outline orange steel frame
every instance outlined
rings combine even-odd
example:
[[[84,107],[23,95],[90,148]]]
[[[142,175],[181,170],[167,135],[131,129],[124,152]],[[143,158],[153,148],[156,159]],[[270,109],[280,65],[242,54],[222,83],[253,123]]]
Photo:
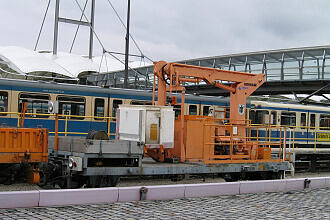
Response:
[[[48,162],[48,129],[42,128],[24,128],[24,123],[27,107],[27,102],[23,102],[22,109],[19,120],[18,127],[16,128],[0,128],[0,164],[25,163],[30,163],[30,165],[27,174],[26,172],[27,179],[29,183],[39,183],[40,181],[39,169],[37,164],[43,162]]]
[[[153,105],[155,104],[156,96],[156,76],[158,79],[158,105],[163,106],[167,105],[167,94],[168,94],[172,104],[176,104],[176,98],[172,92],[181,92],[181,114],[178,120],[176,120],[175,133],[175,143],[173,149],[146,149],[151,156],[159,161],[163,161],[167,158],[179,158],[180,162],[190,161],[194,161],[194,159],[189,160],[186,154],[188,152],[186,148],[187,138],[201,135],[200,130],[196,125],[192,131],[189,126],[194,126],[188,124],[197,118],[190,118],[184,115],[185,89],[184,84],[186,82],[198,83],[202,81],[219,88],[224,89],[230,92],[230,118],[229,122],[232,127],[231,133],[227,142],[230,146],[230,156],[215,156],[206,145],[202,144],[203,152],[198,151],[200,155],[193,155],[193,157],[200,158],[205,163],[228,163],[233,161],[238,162],[252,162],[258,161],[258,156],[250,156],[252,147],[258,154],[259,150],[258,144],[246,140],[247,123],[245,119],[246,99],[265,82],[265,75],[224,70],[176,63],[168,63],[164,61],[154,62],[153,99]],[[240,139],[240,145],[250,145],[239,147],[239,151],[248,150],[249,156],[241,154],[233,155],[232,149],[234,140]],[[216,131],[208,132],[201,137],[204,141],[208,138],[219,139],[219,137],[213,137],[226,132],[218,127]],[[271,160],[269,157],[263,158],[259,156],[260,161],[267,161]],[[230,86],[223,84],[222,81],[231,82]],[[225,161],[217,159],[230,159]],[[211,123],[216,124],[214,119]],[[205,122],[202,127],[206,126]],[[203,116],[198,117],[203,119]],[[189,145],[188,147],[195,148]],[[216,160],[209,160],[210,158]]]

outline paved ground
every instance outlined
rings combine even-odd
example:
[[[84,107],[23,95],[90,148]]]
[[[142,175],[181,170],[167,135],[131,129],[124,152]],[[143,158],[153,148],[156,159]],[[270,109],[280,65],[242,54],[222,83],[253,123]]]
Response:
[[[92,219],[330,219],[330,188],[325,189],[309,190],[300,192],[282,193],[249,194],[245,195],[212,197],[170,200],[166,201],[147,201],[105,204],[97,205],[88,205],[63,207],[33,208],[0,209],[0,219]]]

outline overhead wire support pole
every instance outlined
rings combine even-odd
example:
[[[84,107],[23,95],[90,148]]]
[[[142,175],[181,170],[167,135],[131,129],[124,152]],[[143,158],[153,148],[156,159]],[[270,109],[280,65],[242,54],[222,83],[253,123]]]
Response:
[[[58,34],[58,30],[59,14],[59,8],[60,0],[56,0],[55,11],[55,18],[54,31],[53,48],[53,55],[56,55],[57,53],[57,46]]]
[[[94,18],[95,4],[95,0],[92,0],[91,7],[91,20],[90,22],[84,13],[84,11],[88,0],[86,0],[86,1],[85,5],[83,10],[77,1],[78,0],[75,0],[75,1],[82,13],[82,16],[88,21],[82,21],[82,17],[78,20],[60,17],[59,14],[60,0],[56,0],[55,13],[54,35],[53,48],[53,55],[56,55],[57,53],[58,30],[58,26],[59,22],[67,23],[72,24],[78,25],[78,29],[80,25],[88,26],[90,29],[89,50],[89,56],[90,60],[92,58],[93,42],[93,35],[95,34],[96,37],[102,47],[104,49],[103,45],[100,41],[94,30]],[[70,51],[70,53],[72,49],[72,45]]]
[[[120,22],[126,30],[126,27],[123,21],[119,15],[117,11],[113,5],[110,0],[107,0],[109,4],[115,13],[118,18]],[[140,48],[134,38],[130,33],[129,35],[131,38],[136,47],[139,51],[143,57],[145,57],[152,62],[154,62],[151,59],[145,56]]]
[[[92,59],[93,47],[93,34],[94,24],[94,20],[95,4],[95,0],[92,0],[91,5],[91,10],[90,27],[90,31],[89,48],[89,59]]]
[[[127,17],[126,35],[126,39],[125,54],[125,71],[124,84],[124,88],[128,88],[128,66],[129,50],[129,33],[130,11],[130,0],[128,0]]]

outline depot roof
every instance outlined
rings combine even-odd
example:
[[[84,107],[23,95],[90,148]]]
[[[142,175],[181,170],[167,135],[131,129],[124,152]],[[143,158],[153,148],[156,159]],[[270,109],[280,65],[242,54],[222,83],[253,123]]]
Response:
[[[25,76],[38,75],[45,75],[54,73],[58,76],[66,78],[76,79],[85,73],[91,74],[120,70],[124,69],[124,63],[107,56],[93,57],[93,59],[89,59],[86,57],[70,53],[58,52],[57,55],[53,55],[51,51],[35,51],[20,47],[14,46],[7,46],[5,47],[0,47],[0,73],[12,74]],[[139,67],[144,66],[145,63],[141,62],[130,62],[129,67]]]

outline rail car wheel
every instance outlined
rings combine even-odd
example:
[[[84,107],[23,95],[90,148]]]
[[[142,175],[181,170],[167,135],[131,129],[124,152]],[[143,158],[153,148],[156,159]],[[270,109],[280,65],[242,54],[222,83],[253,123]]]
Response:
[[[284,179],[284,171],[279,171],[277,172],[273,172],[272,175],[272,179]]]
[[[116,186],[119,180],[119,176],[112,176],[108,175],[106,176],[90,176],[88,182],[87,186],[92,188],[107,187],[112,187]]]
[[[237,181],[241,179],[241,177],[240,173],[228,173],[224,175],[223,178],[224,178],[226,182],[233,182]]]

